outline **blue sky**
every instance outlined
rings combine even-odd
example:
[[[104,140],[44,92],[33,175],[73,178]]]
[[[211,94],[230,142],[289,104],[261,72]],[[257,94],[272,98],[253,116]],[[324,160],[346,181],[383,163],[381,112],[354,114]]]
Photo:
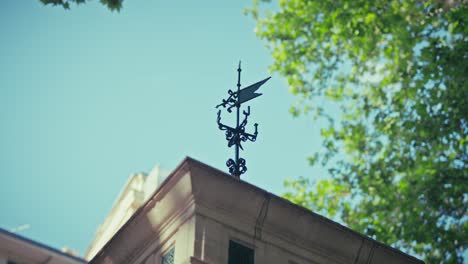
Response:
[[[243,87],[269,76],[268,67],[272,61],[264,42],[254,35],[254,20],[242,14],[243,9],[252,5],[252,0],[232,1],[160,1],[126,0],[121,13],[112,13],[96,1],[67,10],[42,5],[37,1],[4,1],[0,10],[0,121],[0,187],[0,228],[11,229],[26,224],[31,225],[20,234],[58,248],[68,246],[83,254],[126,180],[132,173],[150,170],[156,163],[170,171],[188,155],[226,172],[225,161],[233,156],[233,149],[228,149],[223,133],[217,129],[215,107],[227,94],[227,90],[234,88],[237,80],[236,69],[239,58],[243,63],[242,81]],[[309,167],[306,158],[320,147],[319,124],[307,117],[293,118],[287,111],[296,99],[289,93],[284,79],[275,75],[261,88],[262,96],[251,102],[250,130],[255,122],[259,123],[258,142],[245,144],[241,156],[247,160],[248,171],[243,179],[276,194],[284,193],[283,184],[284,179],[305,176],[316,178],[325,175],[325,171]]]

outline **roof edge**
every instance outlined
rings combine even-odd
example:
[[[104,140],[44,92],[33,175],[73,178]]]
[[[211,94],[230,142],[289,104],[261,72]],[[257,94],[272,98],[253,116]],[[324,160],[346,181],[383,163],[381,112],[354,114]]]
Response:
[[[96,259],[102,255],[104,251],[108,248],[108,244],[112,243],[121,232],[125,228],[145,211],[148,206],[152,204],[154,199],[167,184],[176,176],[181,177],[185,172],[190,171],[191,167],[194,166],[211,171],[213,174],[222,176],[232,181],[235,181],[247,187],[255,189],[257,191],[272,197],[274,199],[281,203],[284,203],[291,207],[295,208],[315,217],[326,224],[332,225],[341,230],[352,234],[383,248],[395,253],[401,254],[413,260],[418,263],[425,264],[425,262],[400,250],[378,241],[330,219],[299,205],[295,204],[288,200],[245,181],[233,177],[225,172],[204,163],[188,156],[186,156],[182,161],[166,178],[150,196],[146,202],[129,218],[106,244],[100,249],[89,263],[93,263]]]
[[[207,169],[213,171],[217,174],[222,175],[231,180],[255,189],[258,191],[275,199],[282,203],[286,204],[304,212],[307,214],[312,215],[316,217],[321,221],[326,224],[334,226],[342,231],[350,233],[377,245],[378,246],[386,249],[392,252],[404,255],[421,264],[425,264],[425,262],[419,259],[396,248],[390,246],[386,244],[350,228],[340,223],[334,221],[328,218],[309,209],[296,204],[286,199],[265,190],[248,182],[242,180],[234,177],[218,169],[197,160],[190,157],[186,157],[184,161],[193,162],[195,166]]]
[[[29,238],[11,232],[0,227],[0,234],[4,234],[6,235],[27,243],[31,244],[40,248],[45,249],[61,256],[73,259],[74,260],[84,263],[88,263],[86,260],[80,257],[74,256],[61,251],[55,248]]]

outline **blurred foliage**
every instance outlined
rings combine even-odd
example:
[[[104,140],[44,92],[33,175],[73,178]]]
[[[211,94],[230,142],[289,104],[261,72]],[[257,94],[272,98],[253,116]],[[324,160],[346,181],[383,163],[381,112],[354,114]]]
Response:
[[[65,9],[69,10],[72,3],[77,5],[82,4],[86,2],[86,0],[40,0],[44,5],[61,6]],[[100,3],[104,5],[112,11],[120,11],[120,10],[122,6],[123,0],[100,0]]]
[[[316,119],[325,118],[327,125],[322,130],[323,148],[309,158],[311,164],[320,164],[329,170],[330,178],[319,181],[303,177],[285,182],[288,191],[283,197],[342,222],[351,228],[385,243],[422,258],[428,263],[462,263],[462,254],[468,245],[468,172],[467,168],[468,90],[466,79],[468,73],[467,2],[460,0],[378,0],[374,1],[362,0],[279,0],[279,6],[271,11],[257,0],[248,12],[257,22],[257,35],[266,41],[274,59],[271,70],[285,77],[291,92],[299,97],[298,104],[291,108],[292,115],[310,115]],[[323,102],[335,105],[341,114],[337,114],[333,107],[323,107]]]

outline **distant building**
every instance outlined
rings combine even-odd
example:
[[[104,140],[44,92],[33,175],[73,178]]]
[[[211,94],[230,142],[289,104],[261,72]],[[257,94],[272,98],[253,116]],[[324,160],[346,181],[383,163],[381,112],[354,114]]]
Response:
[[[281,264],[399,264],[424,263],[419,260],[332,221],[259,188],[190,158],[186,158],[159,186],[154,193],[143,191],[144,182],[152,178],[137,175],[129,181],[102,227],[86,256],[92,256],[90,263],[155,264]]]
[[[79,264],[88,263],[85,260],[71,254],[55,249],[43,244],[21,236],[0,228],[0,264],[74,264]]]
[[[88,260],[94,257],[97,252],[106,244],[129,218],[144,204],[157,188],[163,177],[167,175],[167,173],[162,172],[159,166],[156,166],[148,175],[144,173],[139,173],[132,175],[124,186],[121,192],[115,202],[110,212],[105,219],[102,225],[99,227],[95,237],[84,256],[84,258]]]

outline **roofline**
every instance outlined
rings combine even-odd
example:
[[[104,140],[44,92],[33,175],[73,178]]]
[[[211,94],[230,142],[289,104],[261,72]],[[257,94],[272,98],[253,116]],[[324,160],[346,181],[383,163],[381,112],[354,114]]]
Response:
[[[4,234],[19,240],[47,250],[64,257],[70,258],[83,263],[88,263],[88,262],[80,257],[74,256],[63,252],[57,249],[42,243],[11,232],[0,227],[0,234]]]
[[[199,166],[204,167],[209,170],[214,171],[218,174],[222,175],[231,180],[247,186],[274,198],[306,213],[317,217],[321,220],[329,224],[334,225],[346,232],[348,232],[361,238],[393,252],[402,254],[422,264],[425,264],[425,262],[415,257],[376,240],[366,235],[360,233],[352,229],[334,221],[308,209],[299,205],[295,204],[288,200],[265,190],[250,183],[234,177],[227,173],[188,156],[186,156],[182,161],[166,178],[150,196],[148,200],[143,204],[137,210],[121,227],[114,235],[95,255],[88,263],[91,263],[107,249],[109,243],[116,238],[119,233],[135,218],[139,215],[148,204],[151,203],[154,197],[166,184],[171,178],[191,162]]]
[[[234,177],[229,174],[202,162],[201,162],[190,157],[186,157],[186,160],[191,160],[197,164],[207,168],[207,169],[216,171],[221,174],[223,174],[227,177],[232,180],[248,186],[257,190],[274,198],[279,200],[279,201],[287,204],[307,213],[307,214],[311,214],[317,217],[321,220],[328,223],[336,226],[346,232],[349,232],[371,242],[376,244],[377,246],[385,248],[394,252],[399,253],[411,258],[416,261],[423,263],[425,262],[421,260],[400,250],[378,241],[368,236],[358,232],[350,228],[332,220],[313,211],[309,209],[296,204],[286,199],[265,190],[248,182],[242,180]]]

